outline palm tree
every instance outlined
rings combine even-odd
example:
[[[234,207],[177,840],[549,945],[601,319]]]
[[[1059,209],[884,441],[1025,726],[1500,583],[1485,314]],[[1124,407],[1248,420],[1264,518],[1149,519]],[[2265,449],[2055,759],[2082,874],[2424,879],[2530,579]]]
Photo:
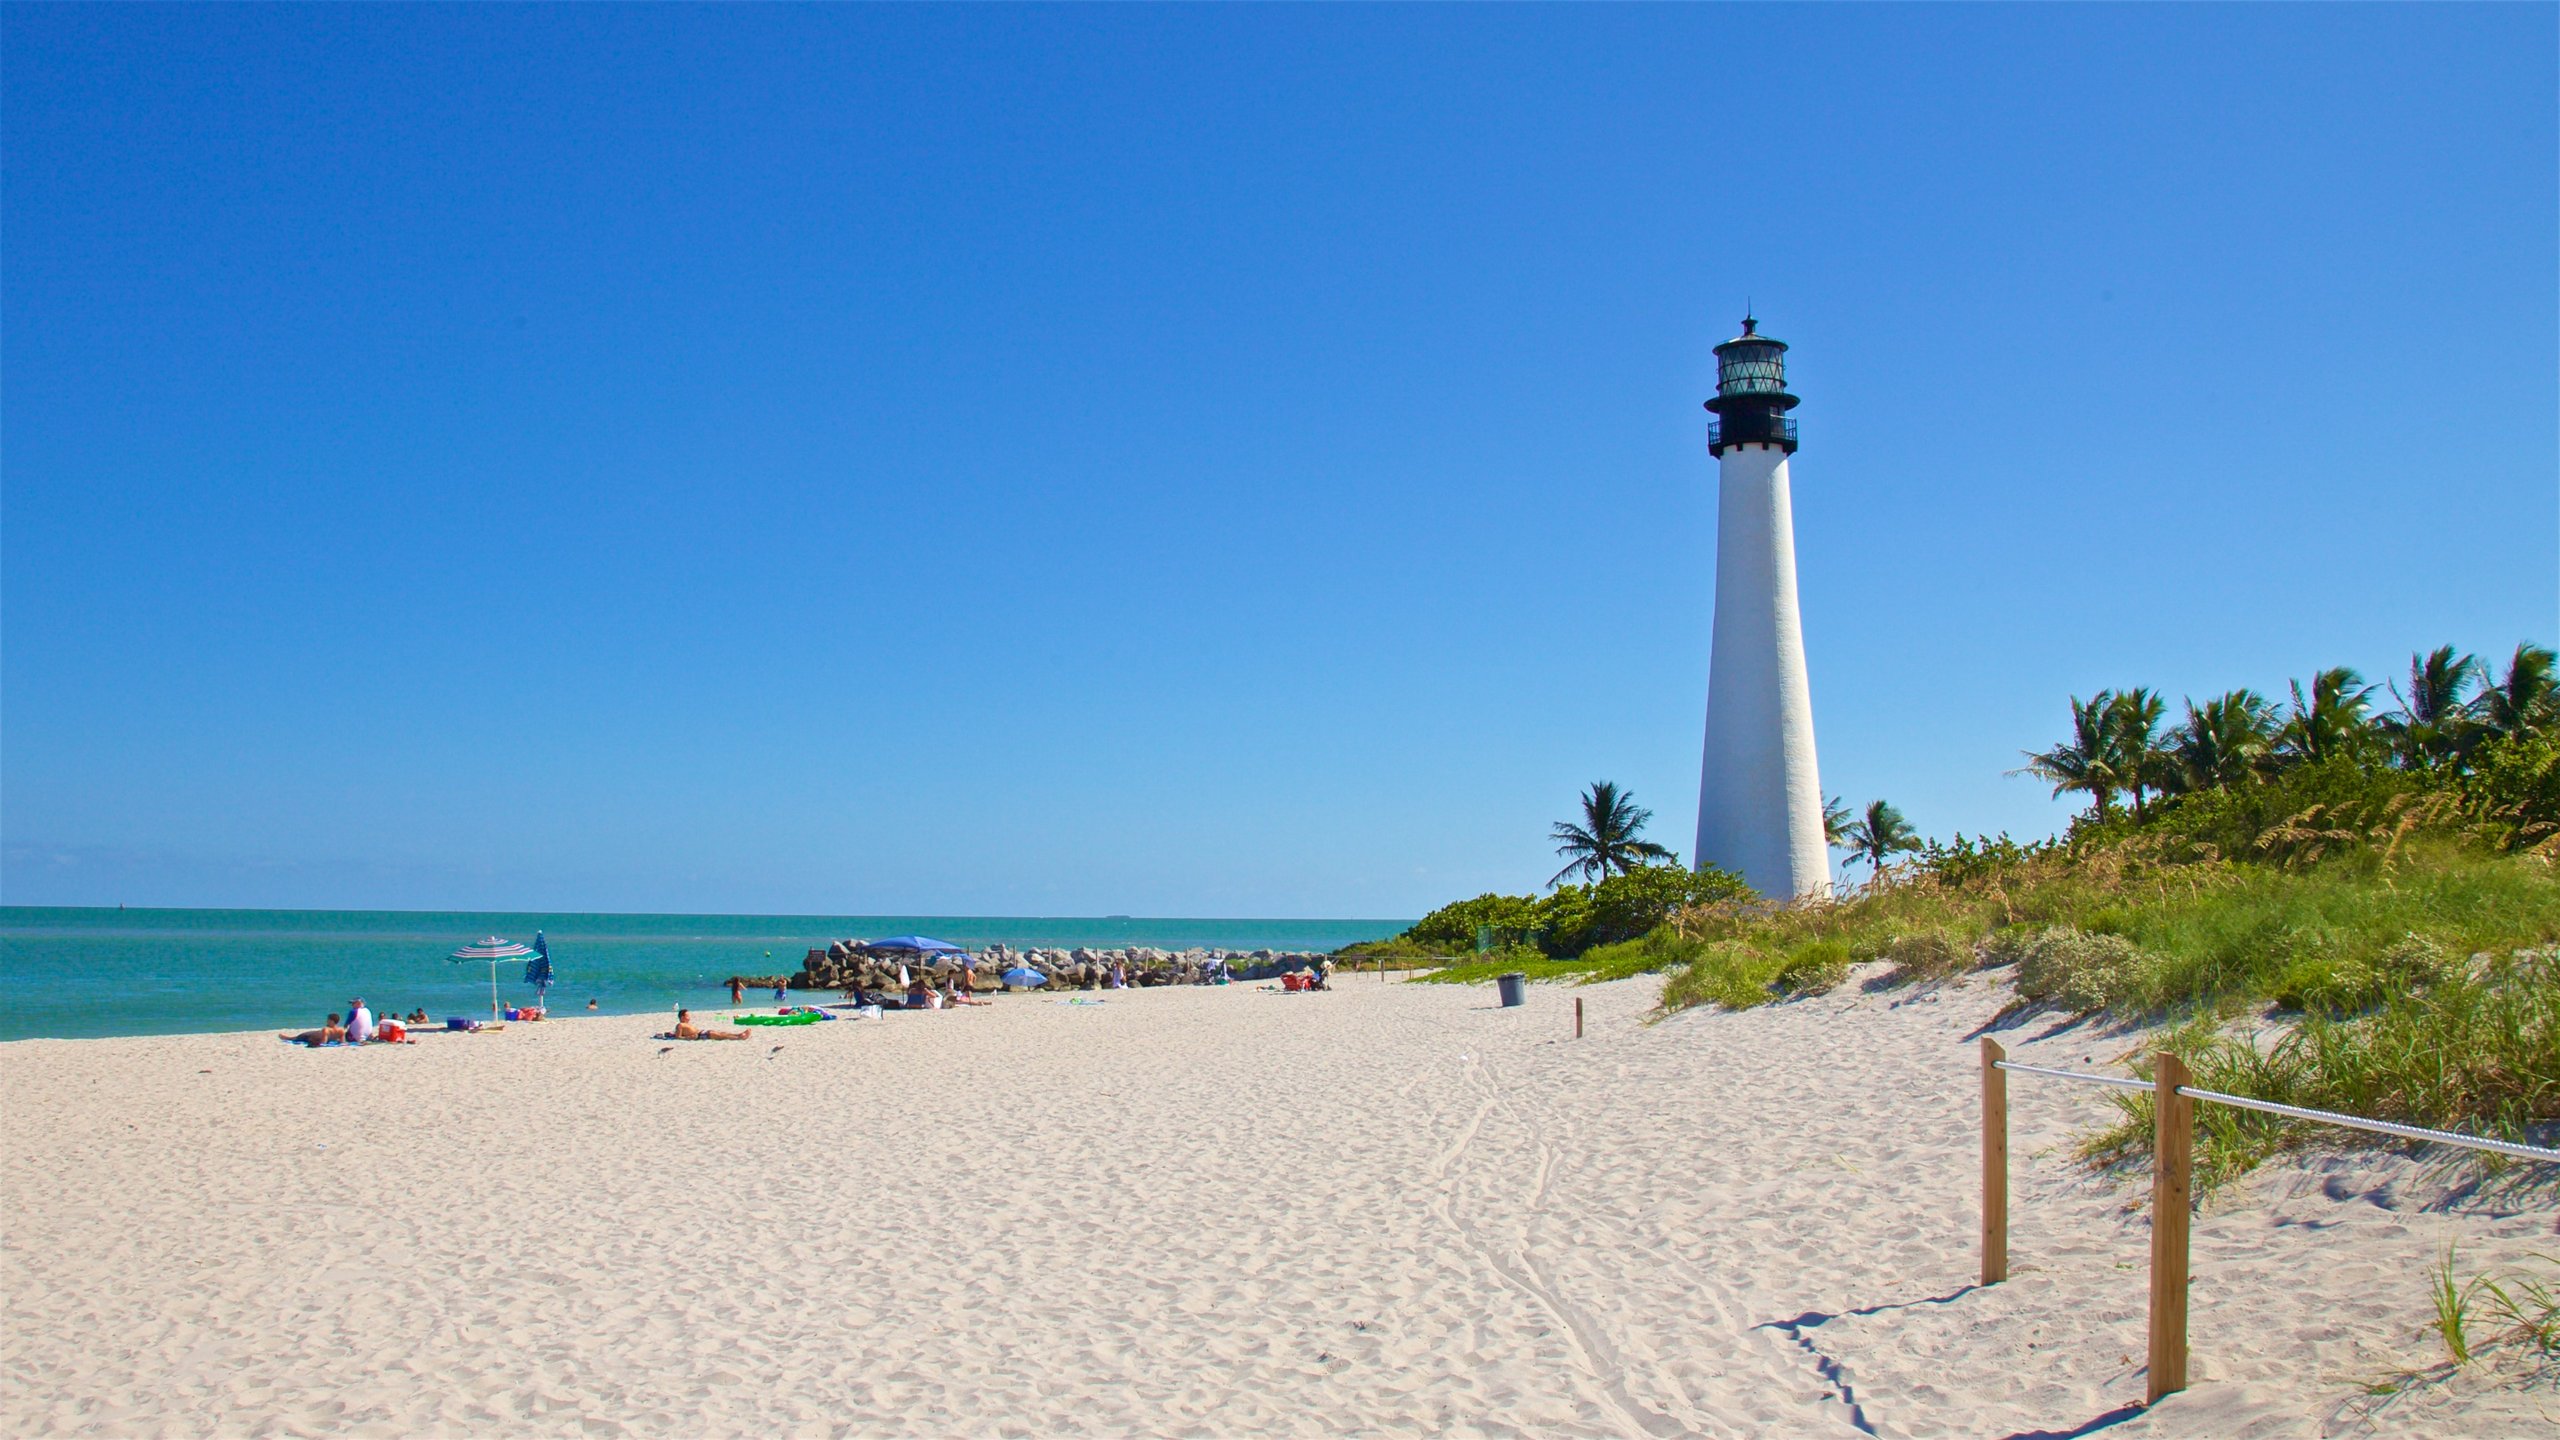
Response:
[[[2175,762],[2175,787],[2188,791],[2227,788],[2252,780],[2269,753],[2276,724],[2274,707],[2254,690],[2240,687],[2207,701],[2201,708],[2191,700],[2186,701],[2186,721],[2170,735],[2170,753]]]
[[[1862,817],[1844,827],[1843,838],[1852,862],[1863,860],[1870,868],[1872,878],[1881,877],[1884,866],[1894,853],[1916,851],[1922,848],[1920,839],[1895,807],[1883,800],[1874,800],[1866,806]]]
[[[2166,707],[2160,696],[2148,688],[2140,687],[2113,695],[2104,713],[2104,729],[2109,767],[2130,794],[2134,819],[2139,823],[2145,816],[2147,792],[2167,789],[2173,784],[2171,756],[2159,744],[2158,729]]]
[[[2293,708],[2278,731],[2276,749],[2281,758],[2292,763],[2314,763],[2352,753],[2366,743],[2372,732],[2367,716],[2372,689],[2352,667],[2333,667],[2316,673],[2307,697],[2300,681],[2289,682]]]
[[[2499,735],[2520,736],[2533,735],[2560,720],[2560,677],[2555,677],[2555,655],[2551,649],[2521,642],[2512,656],[2505,677],[2485,686],[2472,703],[2481,722]]]
[[[1676,856],[1665,847],[1636,838],[1651,818],[1651,811],[1634,805],[1631,794],[1621,792],[1613,782],[1595,782],[1581,798],[1583,824],[1559,822],[1550,831],[1559,855],[1568,856],[1568,863],[1547,883],[1552,887],[1577,870],[1589,881],[1605,880],[1612,872],[1624,873],[1654,862],[1676,862]]]
[[[2087,700],[2071,699],[2073,738],[2044,752],[2024,752],[2027,763],[2012,774],[2031,774],[2052,783],[2055,797],[2074,791],[2092,796],[2096,818],[2103,822],[2109,815],[2114,794],[2126,787],[2122,776],[2113,768],[2117,748],[2111,741],[2109,713],[2115,699],[2113,692],[2101,690]]]
[[[2395,682],[2391,692],[2401,708],[2398,714],[2383,718],[2378,725],[2403,766],[2414,768],[2459,758],[2472,725],[2470,702],[2464,694],[2481,668],[2477,658],[2467,654],[2457,655],[2452,645],[2443,645],[2424,655],[2412,655],[2408,692],[2402,693]]]
[[[1847,828],[1853,815],[1839,796],[1825,797],[1823,809],[1823,822],[1826,845],[1832,848],[1845,848]]]

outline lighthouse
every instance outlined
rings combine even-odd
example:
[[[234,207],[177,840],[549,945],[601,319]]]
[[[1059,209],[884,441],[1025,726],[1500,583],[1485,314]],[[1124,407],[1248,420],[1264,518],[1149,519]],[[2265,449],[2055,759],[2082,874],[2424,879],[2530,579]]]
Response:
[[[1786,387],[1784,342],[1756,333],[1756,321],[1746,316],[1739,336],[1715,347],[1718,375],[1708,446],[1720,465],[1716,591],[1695,862],[1735,872],[1764,897],[1780,901],[1830,893],[1830,873],[1797,592],[1788,462],[1798,446],[1798,423],[1786,414],[1800,402]]]

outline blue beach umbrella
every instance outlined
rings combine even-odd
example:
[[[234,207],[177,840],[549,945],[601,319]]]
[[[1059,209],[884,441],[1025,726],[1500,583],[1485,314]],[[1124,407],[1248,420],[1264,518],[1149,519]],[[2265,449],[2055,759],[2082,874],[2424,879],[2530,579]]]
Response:
[[[870,950],[904,951],[925,954],[969,954],[964,947],[944,941],[916,935],[908,935],[867,942],[862,948]]]
[[[547,1010],[547,991],[554,980],[553,969],[543,932],[538,930],[532,946],[532,956],[525,962],[523,982],[538,988],[538,1004]]]
[[[1035,988],[1045,984],[1047,977],[1039,972],[1027,966],[1018,966],[1003,973],[1002,978],[1007,985],[1018,988]]]
[[[529,947],[491,935],[482,941],[459,948],[449,957],[453,961],[485,960],[489,963],[492,1001],[492,1020],[496,1021],[500,1012],[496,977],[497,963],[503,959],[518,959],[536,954]]]

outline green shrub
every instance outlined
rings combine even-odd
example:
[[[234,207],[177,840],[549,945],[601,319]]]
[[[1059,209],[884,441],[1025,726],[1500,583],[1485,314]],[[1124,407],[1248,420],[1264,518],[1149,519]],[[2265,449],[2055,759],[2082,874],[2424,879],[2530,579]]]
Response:
[[[2089,933],[2065,925],[2046,930],[2024,949],[2019,962],[2017,991],[2023,999],[2053,1002],[2078,1014],[2118,1005],[2138,995],[2146,968],[2146,957],[2133,943],[2118,935]]]
[[[1533,981],[1581,978],[1585,968],[1577,962],[1555,960],[1525,945],[1514,945],[1413,977],[1419,983],[1468,984],[1489,983],[1502,973],[1521,972]]]
[[[2507,827],[2506,843],[2519,850],[2550,844],[2560,832],[2560,727],[2538,735],[2496,737],[2483,744],[2473,759],[2473,772],[2460,782],[2464,797],[2484,817]]]
[[[2314,1012],[2264,1051],[2250,1038],[2194,1027],[2168,1038],[2164,1047],[2182,1056],[2203,1088],[2311,1108],[2510,1139],[2528,1139],[2529,1127],[2560,1119],[2560,985],[2537,956],[2517,956],[2491,968],[2483,980],[2455,974],[2413,995],[2392,996],[2370,1014],[2341,1020]],[[2207,1103],[2196,1107],[2201,1173],[2209,1182],[2229,1177],[2288,1145],[2364,1142],[2345,1130]],[[2097,1158],[2147,1153],[2151,1138],[2151,1098],[2136,1094],[2116,1097],[2123,1118],[2085,1147]]]
[[[1489,930],[1495,948],[1518,942],[1538,928],[1538,899],[1490,893],[1435,909],[1400,937],[1427,951],[1444,956],[1475,953],[1480,935]]]
[[[2278,989],[2277,1002],[2298,1009],[2340,1014],[2361,1011],[2446,981],[2460,973],[2461,963],[2445,946],[2433,938],[2412,932],[2376,955],[2351,953],[2333,960],[2306,960],[2287,974],[2288,983]]]
[[[1859,962],[1884,959],[1894,966],[1886,978],[1889,983],[1898,984],[1945,979],[1973,969],[1978,961],[1973,944],[1942,931],[1929,930],[1912,933],[1896,933],[1879,941],[1871,939],[1849,948],[1849,958]]]
[[[1576,963],[1584,967],[1584,983],[1598,983],[1679,968],[1694,959],[1703,947],[1701,943],[1683,939],[1666,928],[1657,928],[1634,940],[1598,947],[1585,952]]]
[[[1538,945],[1549,954],[1560,958],[1580,955],[1596,947],[1629,941],[1657,929],[1676,909],[1744,899],[1751,893],[1738,878],[1712,867],[1695,872],[1676,865],[1643,867],[1607,877],[1594,886],[1563,885],[1539,904]]]
[[[2176,851],[2205,847],[2208,853],[2231,860],[2278,859],[2260,842],[2289,819],[2316,807],[2377,819],[2389,800],[2429,788],[2424,775],[2367,763],[2355,757],[2340,757],[2300,766],[2268,781],[2191,793],[2166,803],[2140,832]],[[2120,817],[2116,823],[2122,833],[2128,824]]]
[[[1570,959],[1595,948],[1635,940],[1662,926],[1676,909],[1745,900],[1751,893],[1739,878],[1713,867],[1694,871],[1676,865],[1648,866],[1609,876],[1595,885],[1563,885],[1544,898],[1487,894],[1435,910],[1396,938],[1428,953],[1450,956],[1474,953],[1482,941],[1497,949],[1530,944],[1551,958]]]
[[[1837,940],[1817,940],[1803,945],[1788,953],[1771,983],[1780,994],[1792,997],[1818,995],[1836,988],[1846,980],[1851,962],[1848,944]]]
[[[1719,941],[1706,944],[1689,964],[1666,981],[1662,1002],[1667,1010],[1712,1003],[1733,1011],[1750,1008],[1772,999],[1771,984],[1783,966],[1782,958],[1767,951],[1735,941]]]
[[[2011,925],[1995,929],[1982,941],[1981,950],[1985,967],[2018,965],[2043,932],[2031,926]]]

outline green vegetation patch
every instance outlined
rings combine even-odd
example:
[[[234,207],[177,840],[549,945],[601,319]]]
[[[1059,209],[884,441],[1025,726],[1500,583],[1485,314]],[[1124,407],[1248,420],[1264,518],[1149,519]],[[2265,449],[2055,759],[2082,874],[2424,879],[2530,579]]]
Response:
[[[2197,1087],[2303,1107],[2531,1143],[2537,1126],[2560,1120],[2560,960],[2545,950],[2510,956],[2393,996],[2367,1013],[2344,1019],[2313,1013],[2269,1044],[2201,1022],[2175,1032],[2161,1045],[2189,1064]],[[2217,1183],[2288,1147],[2324,1143],[2362,1143],[2351,1132],[2214,1104],[2197,1106],[2200,1184]],[[2149,1154],[2153,1102],[2148,1094],[2118,1094],[2120,1119],[2084,1146],[2089,1158],[2104,1161]]]

